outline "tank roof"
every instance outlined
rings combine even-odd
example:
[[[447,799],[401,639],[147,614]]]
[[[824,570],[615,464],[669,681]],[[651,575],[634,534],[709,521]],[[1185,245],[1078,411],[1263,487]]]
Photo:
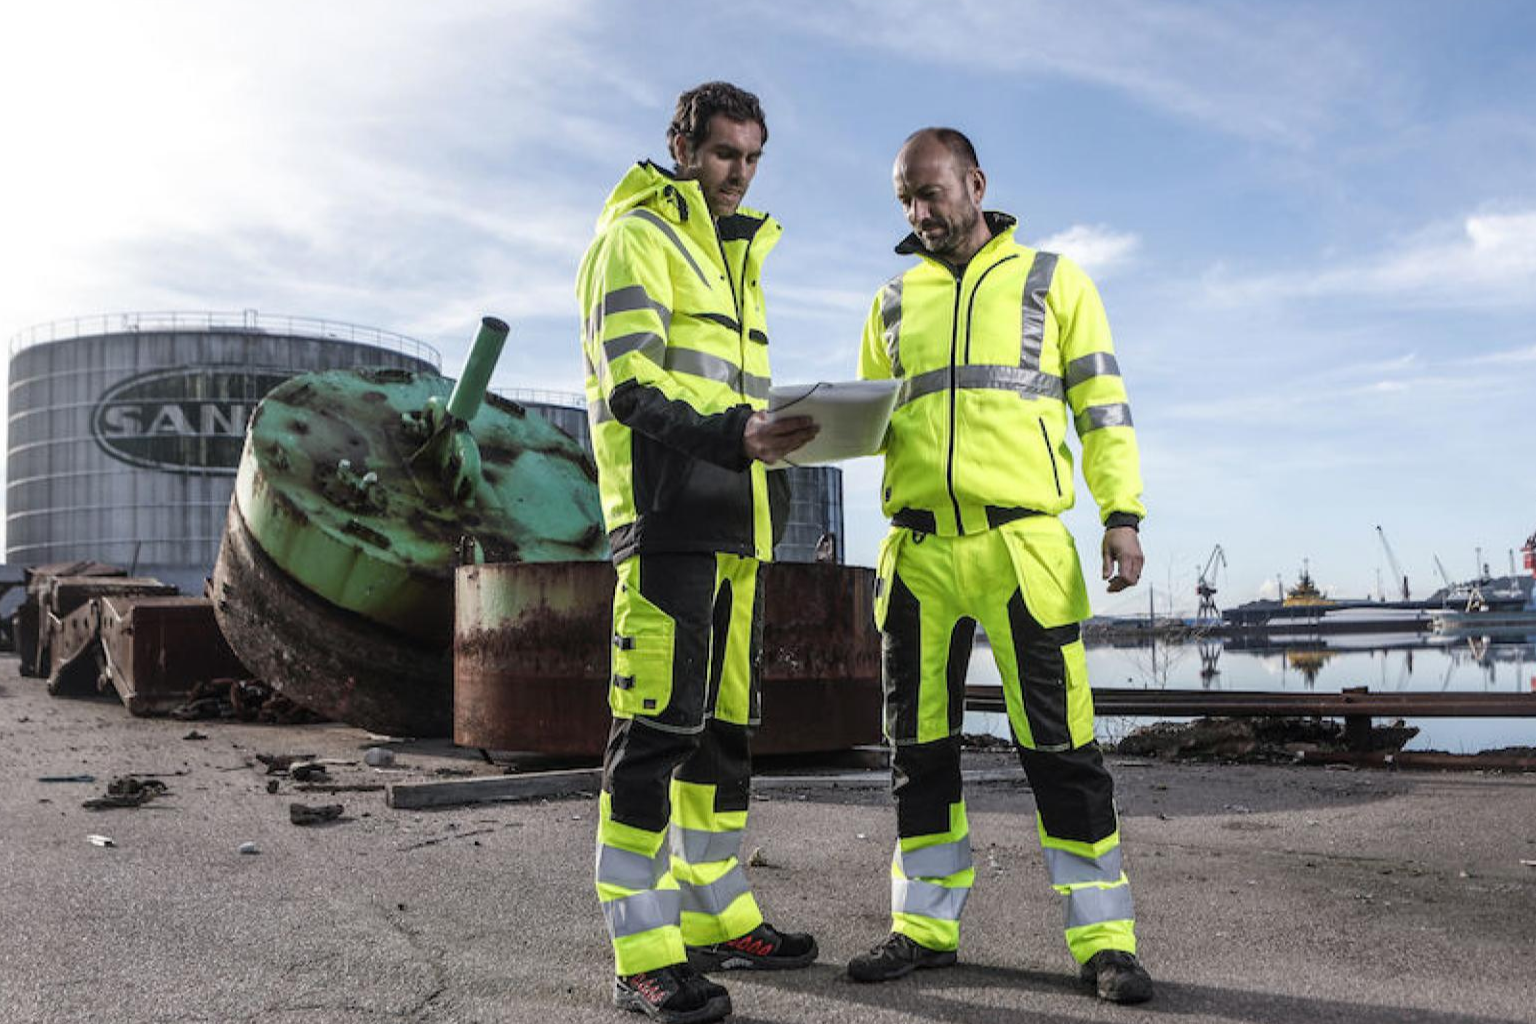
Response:
[[[238,333],[266,334],[365,344],[398,352],[429,363],[440,370],[442,365],[440,352],[431,345],[414,338],[373,327],[313,317],[262,314],[253,309],[235,312],[195,311],[122,312],[61,319],[34,325],[18,332],[10,339],[10,355],[38,345],[84,337],[155,332]]]

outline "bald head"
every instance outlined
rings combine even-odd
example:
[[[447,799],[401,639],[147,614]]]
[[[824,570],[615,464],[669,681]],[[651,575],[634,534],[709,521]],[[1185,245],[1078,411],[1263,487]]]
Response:
[[[974,146],[966,135],[956,129],[945,127],[927,127],[912,133],[904,143],[902,153],[913,147],[929,148],[937,146],[946,150],[961,172],[979,168],[979,163]]]
[[[965,264],[990,238],[981,207],[987,180],[977,164],[974,147],[962,133],[950,128],[925,128],[909,136],[898,153],[893,169],[893,186],[906,218],[926,251],[956,267]]]

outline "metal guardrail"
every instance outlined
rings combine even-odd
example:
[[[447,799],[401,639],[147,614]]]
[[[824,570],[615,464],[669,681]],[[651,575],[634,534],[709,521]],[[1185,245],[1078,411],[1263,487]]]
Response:
[[[262,314],[253,309],[238,312],[194,312],[182,311],[113,313],[61,319],[31,326],[18,332],[10,339],[9,352],[11,356],[37,345],[100,334],[187,330],[191,331],[234,330],[368,344],[398,352],[429,363],[441,370],[441,353],[433,346],[414,338],[373,327],[319,318]]]
[[[580,393],[537,389],[492,387],[492,390],[498,395],[519,403],[533,403],[559,407],[584,410],[586,406],[585,396]]]
[[[1472,717],[1536,717],[1536,693],[1376,692],[1362,686],[1335,693],[1281,693],[1262,691],[1223,691],[1093,688],[1094,711],[1100,715],[1148,716],[1153,715],[1242,717],[1278,717],[1293,716],[1343,718],[1348,744],[1360,750],[1369,735],[1371,718]],[[966,686],[965,703],[967,711],[1007,712],[1001,687]]]

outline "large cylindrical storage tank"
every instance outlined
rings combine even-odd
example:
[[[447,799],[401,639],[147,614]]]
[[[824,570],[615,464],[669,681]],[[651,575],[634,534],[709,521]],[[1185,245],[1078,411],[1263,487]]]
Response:
[[[295,374],[368,365],[436,373],[441,358],[430,346],[391,332],[316,319],[266,316],[250,313],[122,314],[56,322],[27,330],[11,341],[7,449],[6,562],[27,565],[88,558],[115,563],[189,587],[210,571],[216,558],[249,417],[267,391]]]
[[[539,414],[559,429],[579,442],[591,455],[592,449],[590,426],[587,410],[583,396],[573,393],[519,389],[506,390],[498,389],[498,393]]]
[[[818,560],[818,548],[823,538],[828,538],[830,550],[822,555],[821,560],[842,564],[844,559],[843,471],[835,466],[816,465],[790,468],[784,471],[790,476],[791,503],[787,529],[775,550],[776,560],[792,562],[812,562]]]
[[[815,562],[821,540],[828,537],[831,557],[822,558],[842,565],[844,558],[844,527],[842,470],[833,466],[805,466],[781,470],[788,473],[792,497],[787,529],[774,554],[776,560],[795,562]],[[592,452],[590,428],[586,406],[582,396],[570,393],[512,389],[499,392],[533,412],[537,412]]]

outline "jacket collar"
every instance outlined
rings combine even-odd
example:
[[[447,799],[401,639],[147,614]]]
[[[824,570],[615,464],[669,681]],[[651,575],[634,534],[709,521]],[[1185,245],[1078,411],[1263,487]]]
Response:
[[[1000,211],[984,211],[984,221],[993,238],[977,255],[993,244],[1000,236],[1010,235],[1017,225],[1017,219],[1011,215]],[[941,262],[945,262],[927,251],[916,232],[910,232],[895,248],[895,252],[900,255],[915,255]]]

